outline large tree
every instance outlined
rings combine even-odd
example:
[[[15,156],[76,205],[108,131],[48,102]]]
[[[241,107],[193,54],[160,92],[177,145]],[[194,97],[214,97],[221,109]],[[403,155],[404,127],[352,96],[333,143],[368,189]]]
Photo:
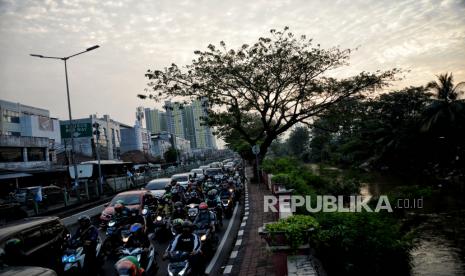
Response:
[[[208,103],[208,124],[215,126],[220,133],[230,129],[235,129],[249,145],[260,144],[260,160],[264,157],[272,141],[298,123],[310,124],[316,116],[337,103],[360,93],[387,85],[400,70],[395,69],[387,71],[363,72],[351,77],[336,79],[330,75],[332,70],[348,65],[351,50],[336,47],[325,49],[313,44],[312,39],[308,39],[304,36],[296,37],[286,28],[282,31],[270,30],[270,37],[261,37],[252,45],[245,44],[236,50],[227,48],[223,41],[219,46],[209,45],[207,50],[194,52],[196,56],[192,63],[181,68],[175,64],[161,70],[149,70],[145,75],[150,79],[145,94],[138,96],[142,98],[150,98],[158,101],[169,98],[182,97],[189,99],[206,99]],[[248,132],[248,120],[251,116],[259,119],[260,123],[258,131]]]

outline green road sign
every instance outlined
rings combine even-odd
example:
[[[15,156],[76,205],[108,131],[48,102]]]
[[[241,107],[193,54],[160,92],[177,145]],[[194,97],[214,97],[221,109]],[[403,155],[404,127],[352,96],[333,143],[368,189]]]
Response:
[[[77,123],[76,126],[75,135],[74,133],[74,138],[85,137],[91,137],[92,135],[92,127],[90,123]],[[61,135],[62,138],[71,138],[71,124],[68,124],[64,125],[60,125]]]

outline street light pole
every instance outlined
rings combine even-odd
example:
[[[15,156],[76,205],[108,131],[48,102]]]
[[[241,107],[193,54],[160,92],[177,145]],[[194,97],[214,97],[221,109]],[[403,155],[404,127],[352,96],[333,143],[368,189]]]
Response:
[[[66,57],[62,57],[46,56],[34,54],[30,54],[30,56],[41,58],[55,59],[64,60],[65,71],[66,89],[67,94],[68,110],[69,119],[71,127],[71,133],[70,135],[72,147],[71,152],[71,160],[73,164],[74,170],[74,179],[76,184],[79,185],[79,179],[76,161],[75,158],[75,145],[74,138],[76,127],[72,118],[71,105],[70,98],[69,85],[67,67],[67,60],[72,57],[91,51],[95,49],[99,48],[99,44],[88,48],[84,51]],[[80,199],[79,191],[77,191],[78,197]]]

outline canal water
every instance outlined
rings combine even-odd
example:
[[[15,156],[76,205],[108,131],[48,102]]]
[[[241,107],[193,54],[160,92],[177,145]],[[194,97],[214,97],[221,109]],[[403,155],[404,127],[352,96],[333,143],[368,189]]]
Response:
[[[424,198],[424,205],[422,209],[414,209],[408,211],[408,216],[412,216],[420,221],[417,230],[415,241],[416,247],[411,251],[412,263],[411,275],[416,276],[465,276],[465,212],[464,199],[453,193],[444,193],[441,188],[437,187],[430,198]],[[400,185],[412,185],[414,180],[408,180],[385,176],[386,175],[376,175],[370,177],[369,182],[363,184],[360,193],[364,196],[377,196],[385,194]]]

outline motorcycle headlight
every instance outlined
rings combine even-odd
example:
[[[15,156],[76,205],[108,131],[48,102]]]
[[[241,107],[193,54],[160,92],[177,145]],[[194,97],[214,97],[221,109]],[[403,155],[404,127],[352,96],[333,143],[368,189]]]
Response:
[[[201,241],[205,241],[207,238],[207,236],[205,234],[201,236]]]
[[[68,262],[71,263],[75,262],[76,260],[76,256],[74,255],[70,255],[68,258]]]
[[[128,235],[127,237],[123,237],[123,239],[122,239],[125,244],[128,240],[129,238],[129,237]]]
[[[162,219],[162,217],[161,216],[157,216],[156,219],[157,221],[161,221]]]
[[[233,189],[229,189],[229,192],[232,193],[233,191]]]
[[[110,221],[108,224],[109,227],[111,227],[115,226],[116,222],[114,221]]]
[[[142,215],[146,215],[148,212],[148,210],[147,209],[143,209],[142,211]]]

